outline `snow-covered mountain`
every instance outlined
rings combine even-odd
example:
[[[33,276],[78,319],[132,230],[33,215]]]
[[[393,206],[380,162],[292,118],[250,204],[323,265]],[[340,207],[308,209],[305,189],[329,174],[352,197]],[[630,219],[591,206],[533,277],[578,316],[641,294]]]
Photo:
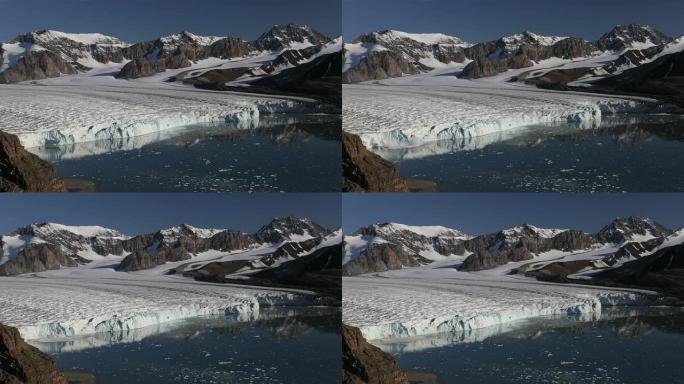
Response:
[[[617,259],[627,260],[622,257],[627,254],[632,259],[652,250],[673,235],[673,231],[650,219],[632,216],[614,220],[594,235],[571,229],[547,229],[528,224],[503,229],[496,233],[468,236],[457,230],[441,227],[417,227],[393,223],[377,224],[362,228],[344,238],[345,252],[343,271],[349,275],[430,264],[436,261],[453,261],[454,267],[464,271],[473,271],[493,268],[510,263],[536,259],[541,255],[554,255],[571,254],[599,249],[613,249],[599,258],[592,254],[593,259],[600,260],[605,257],[603,264],[613,266]]]
[[[380,79],[418,73],[420,71],[441,67],[453,62],[459,63],[465,61],[464,49],[470,45],[458,37],[435,33],[409,33],[393,30],[385,30],[371,33],[357,37],[352,42],[344,44],[345,60],[343,71],[346,82],[354,82],[372,79]]]
[[[309,27],[295,24],[276,25],[253,41],[246,41],[241,38],[217,36],[201,36],[188,31],[183,31],[148,41],[128,44],[117,38],[96,33],[76,34],[49,30],[32,32],[21,35],[7,43],[0,45],[2,60],[0,64],[0,83],[9,83],[83,73],[95,68],[110,68],[114,71],[119,71],[116,77],[126,79],[150,76],[171,69],[188,68],[208,59],[207,68],[220,66],[221,60],[227,63],[238,59],[245,61],[245,72],[266,65],[287,52],[296,52],[294,56],[305,56],[310,59],[321,51],[330,51],[326,47],[333,39]],[[288,61],[289,65],[296,66],[302,63],[301,59]],[[274,70],[254,74],[259,76],[274,74]],[[261,58],[251,63],[247,58]],[[298,52],[308,49],[308,53]]]
[[[627,49],[642,49],[665,44],[671,43],[674,39],[650,26],[644,26],[633,24],[615,26],[612,30],[608,32],[599,38],[596,43],[597,48],[602,51],[619,51]]]
[[[0,261],[0,275],[12,275],[30,272],[37,272],[65,267],[88,266],[104,262],[119,271],[145,270],[169,263],[178,263],[188,260],[199,262],[221,261],[224,256],[233,261],[243,259],[253,263],[252,269],[268,267],[295,259],[300,256],[308,254],[319,247],[341,242],[340,235],[323,227],[308,219],[290,216],[283,218],[276,218],[253,234],[227,229],[204,229],[185,224],[163,229],[153,233],[128,236],[116,230],[95,226],[69,226],[52,223],[32,224],[0,237],[1,256]],[[168,268],[178,267],[174,264]]]
[[[345,82],[357,82],[369,80],[375,80],[427,72],[450,63],[462,63],[459,77],[471,79],[492,76],[508,70],[532,67],[546,60],[553,59],[572,60],[605,57],[599,64],[587,64],[597,67],[608,66],[621,55],[631,51],[640,51],[659,47],[664,48],[675,40],[651,27],[631,24],[617,26],[593,43],[577,37],[553,36],[545,36],[526,31],[497,39],[472,45],[465,43],[460,39],[439,34],[419,35],[396,31],[373,32],[359,37],[345,46],[346,58],[343,77]],[[646,60],[630,60],[631,64],[638,65]],[[650,60],[654,54],[644,52],[637,54],[647,56]],[[552,66],[558,66],[557,60]]]

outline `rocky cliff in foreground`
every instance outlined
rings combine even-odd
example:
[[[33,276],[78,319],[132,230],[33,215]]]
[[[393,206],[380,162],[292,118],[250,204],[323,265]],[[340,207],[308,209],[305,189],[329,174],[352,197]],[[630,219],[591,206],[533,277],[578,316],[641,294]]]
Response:
[[[400,175],[392,163],[367,150],[358,136],[342,131],[342,166],[343,182],[342,189],[346,192],[408,192],[409,190],[405,180]]]
[[[342,384],[409,384],[409,381],[405,373],[401,371],[400,367],[393,357],[367,342],[358,328],[349,326],[342,324],[342,331],[343,346],[342,355]]]
[[[41,159],[37,156],[27,151],[21,144],[18,138],[14,135],[8,134],[0,131],[0,192],[63,192],[67,190],[63,181],[59,179],[56,171],[51,164]]]
[[[60,371],[54,361],[47,355],[24,341],[16,328],[7,326],[0,324],[0,383],[7,384],[67,384],[67,379]]]

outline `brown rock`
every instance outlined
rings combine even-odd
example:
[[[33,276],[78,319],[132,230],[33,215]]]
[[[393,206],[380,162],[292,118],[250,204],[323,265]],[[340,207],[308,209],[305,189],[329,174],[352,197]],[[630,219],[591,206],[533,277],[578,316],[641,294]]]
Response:
[[[342,384],[409,384],[406,374],[402,372],[398,364],[393,357],[367,342],[358,328],[348,326],[343,324],[342,329],[343,342],[342,363],[343,368],[342,375]]]
[[[57,54],[49,51],[34,51],[27,53],[23,58],[19,59],[14,67],[6,69],[4,72],[0,73],[0,83],[13,83],[27,80],[44,79],[50,77],[57,77],[63,74],[76,74],[77,70]]]
[[[16,328],[11,327],[0,324],[0,383],[7,384],[67,384],[67,380],[50,357],[24,341]]]
[[[342,131],[343,157],[342,162],[343,184],[342,189],[346,192],[408,192],[409,188],[392,163],[369,151],[365,147],[358,136]]]
[[[405,74],[415,74],[419,73],[418,68],[404,59],[400,55],[390,51],[375,51],[369,53],[368,56],[361,60],[359,65],[343,73],[342,81],[345,83],[352,83],[370,80],[380,80],[395,77],[399,77]]]
[[[0,131],[0,192],[64,192],[67,190],[63,181],[58,178],[56,171],[51,164],[41,159],[37,156],[25,150],[16,136],[9,134]]]

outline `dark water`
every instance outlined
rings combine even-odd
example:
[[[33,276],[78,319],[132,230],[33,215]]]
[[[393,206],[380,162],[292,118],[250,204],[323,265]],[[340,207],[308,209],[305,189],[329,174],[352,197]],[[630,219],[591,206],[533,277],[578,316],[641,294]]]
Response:
[[[515,330],[487,338],[483,341],[463,340],[454,341],[443,335],[430,341],[439,347],[409,352],[399,352],[406,349],[406,344],[388,345],[383,348],[394,352],[403,370],[415,370],[434,373],[439,377],[440,383],[579,383],[605,384],[620,383],[670,384],[684,383],[684,311],[680,309],[639,309],[631,312],[630,316],[590,321],[579,321],[552,319],[539,319],[525,323]]]
[[[310,115],[263,117],[257,129],[241,130],[225,125],[197,125],[124,140],[83,143],[64,147],[33,149],[39,156],[54,163],[61,177],[90,180],[95,183],[99,191],[244,191],[327,192],[340,190],[340,138],[341,120],[339,116]]]
[[[380,155],[394,161],[403,176],[437,181],[441,191],[658,191],[684,191],[684,119],[679,116],[631,116],[626,123],[616,123],[607,118],[604,125],[597,129],[581,129],[568,125],[530,127],[515,137],[492,137],[460,142],[441,142],[410,150],[379,150]],[[423,158],[426,153],[434,154]]]
[[[312,384],[339,383],[341,375],[340,362],[341,358],[340,309],[302,309],[283,315],[247,322],[239,322],[222,317],[202,318],[186,321],[171,330],[145,337],[140,340],[113,340],[98,347],[80,350],[66,343],[39,343],[38,347],[52,354],[62,370],[70,371],[77,370],[95,374],[98,384],[143,383],[273,383]]]

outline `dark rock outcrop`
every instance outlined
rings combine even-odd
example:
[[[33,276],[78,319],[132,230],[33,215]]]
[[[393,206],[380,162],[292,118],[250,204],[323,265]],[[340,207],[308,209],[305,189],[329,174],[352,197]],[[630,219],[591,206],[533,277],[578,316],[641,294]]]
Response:
[[[125,257],[116,269],[120,271],[134,271],[148,269],[169,262],[176,262],[190,259],[192,254],[202,253],[211,250],[226,252],[235,250],[246,249],[255,242],[253,237],[238,231],[227,230],[218,233],[208,238],[198,236],[191,227],[182,224],[178,230],[168,235],[163,231],[158,232],[148,240],[148,245],[131,251],[132,253]],[[126,248],[131,249],[130,245],[126,244]],[[139,240],[133,243],[137,245]]]
[[[274,75],[258,79],[250,83],[250,87],[245,91],[273,94],[295,95],[315,98],[333,107],[333,111],[339,113],[342,102],[342,87],[340,74],[342,69],[342,56],[340,52],[336,52],[319,56],[309,62],[299,64],[301,51],[286,51],[290,54],[283,53],[288,57],[281,60],[298,64],[293,67],[286,69]],[[274,62],[268,66],[278,65]],[[266,72],[273,69],[265,68]],[[320,47],[313,47],[319,49]]]
[[[511,238],[502,231],[495,236],[487,235],[469,240],[464,242],[465,247],[474,254],[468,256],[459,269],[463,271],[475,271],[493,268],[511,262],[529,260],[533,258],[533,254],[538,254],[552,250],[571,251],[587,249],[596,243],[595,237],[581,231],[571,230],[561,232],[552,237],[541,237],[532,230],[524,231],[529,226],[523,226],[523,232],[520,236]]]
[[[0,266],[0,276],[15,275],[30,272],[40,272],[50,270],[58,269],[62,266],[73,267],[78,265],[74,258],[64,253],[59,245],[44,243],[38,244],[29,244],[12,260],[10,260]]]
[[[678,105],[680,108],[684,108],[684,51],[665,55],[653,61],[625,71],[619,74],[595,82],[593,87],[587,89],[591,91],[605,93],[617,93],[646,96],[655,98]]]
[[[684,245],[680,244],[661,249],[652,254],[624,264],[616,268],[600,272],[594,275],[592,280],[597,284],[652,289],[662,292],[670,296],[677,297],[680,301],[684,299]]]
[[[345,192],[408,192],[409,190],[405,180],[403,180],[393,164],[377,155],[367,150],[358,136],[342,131],[342,171],[343,179],[342,190]]]
[[[255,234],[255,238],[260,242],[279,243],[277,242],[285,241],[287,237],[294,235],[303,235],[308,234],[314,237],[323,237],[331,234],[330,230],[308,219],[304,219],[294,216],[286,216],[288,217],[277,218],[273,219],[270,223],[260,228]]]
[[[309,27],[303,26],[293,23],[289,23],[284,25],[275,25],[268,31],[260,36],[254,41],[254,45],[261,50],[278,50],[288,46],[294,43],[310,43],[313,45],[320,45],[325,44],[331,41],[329,37]]]
[[[569,59],[591,55],[596,49],[595,45],[582,39],[569,37],[558,41],[551,45],[542,45],[533,34],[526,32],[522,34],[522,40],[513,43],[503,38],[498,41],[478,44],[465,50],[466,56],[474,60],[463,69],[459,77],[471,79],[492,76],[510,69],[517,69],[531,67],[535,62],[553,57]]]
[[[631,237],[635,235],[651,235],[655,237],[662,237],[670,235],[673,231],[652,220],[634,216],[630,216],[626,218],[617,218],[608,225],[602,228],[597,235],[598,240],[602,242],[619,243],[626,241]]]
[[[406,374],[402,372],[398,364],[393,357],[367,342],[358,328],[353,327],[342,324],[342,337],[343,341],[342,354],[342,384],[409,384]]]
[[[4,384],[67,384],[67,380],[58,368],[55,362],[46,354],[34,347],[26,343],[21,337],[17,329],[0,324],[0,382]]]
[[[16,136],[0,131],[0,192],[62,192],[66,191],[66,187],[63,181],[59,179],[56,170],[47,162],[41,159],[37,156],[25,150]]]
[[[381,80],[393,77],[399,77],[405,75],[415,74],[419,73],[419,69],[414,65],[405,60],[401,55],[390,51],[373,51],[360,61],[357,66],[346,71],[342,75],[342,81],[346,83],[352,83],[370,80]]]
[[[44,79],[50,77],[57,77],[63,74],[77,74],[76,68],[62,58],[56,53],[49,51],[33,51],[27,53],[24,57],[20,58],[13,67],[7,69],[0,73],[0,83],[11,83],[29,80]]]
[[[599,49],[605,51],[618,51],[629,47],[634,43],[645,43],[650,42],[656,45],[666,44],[674,40],[665,34],[650,27],[633,24],[619,25],[615,27],[610,31],[599,38],[596,44]]]
[[[343,265],[343,275],[354,275],[375,272],[383,272],[389,270],[401,269],[405,266],[410,267],[418,266],[419,264],[415,257],[408,254],[401,245],[386,243],[370,244],[365,250],[361,251],[360,255],[353,260]]]

